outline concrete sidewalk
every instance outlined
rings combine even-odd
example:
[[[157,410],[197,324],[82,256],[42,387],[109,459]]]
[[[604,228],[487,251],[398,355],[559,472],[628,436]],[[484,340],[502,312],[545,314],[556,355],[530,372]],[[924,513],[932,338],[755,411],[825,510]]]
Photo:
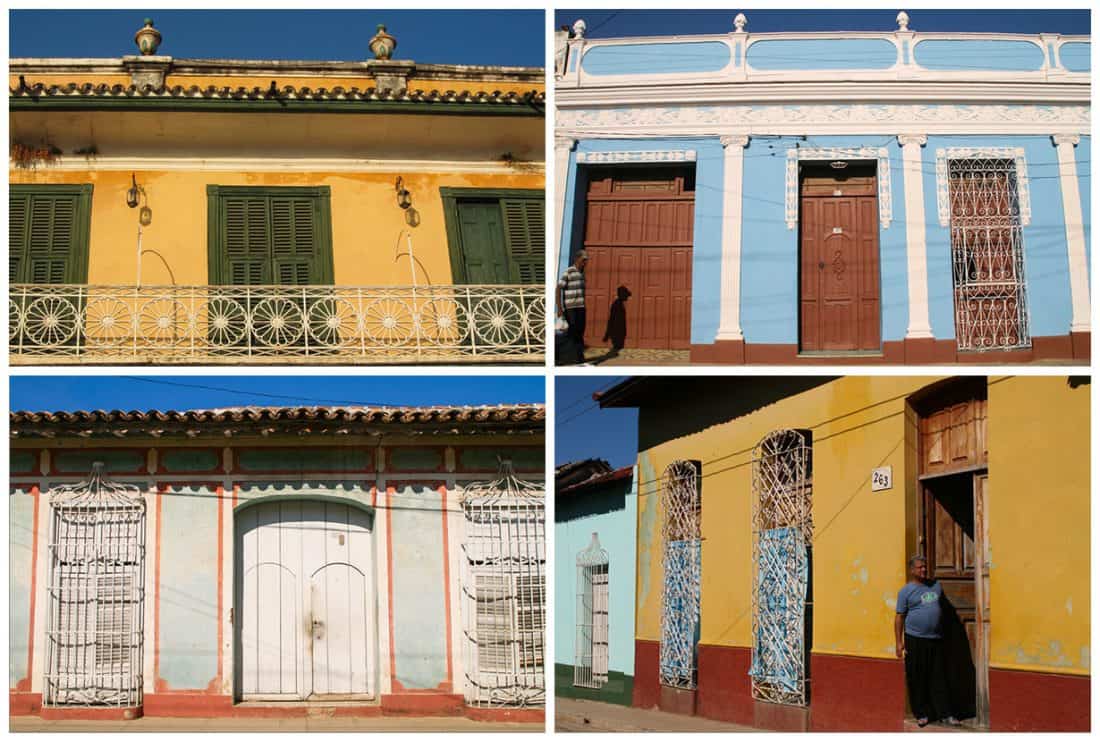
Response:
[[[544,725],[527,723],[480,722],[460,717],[411,717],[333,718],[231,719],[223,718],[143,718],[131,721],[49,721],[34,717],[11,717],[8,725],[11,732],[39,732],[60,733],[83,732],[132,732],[141,733],[164,732],[384,732],[544,732]]]
[[[641,709],[591,701],[565,698],[555,697],[555,731],[560,732],[758,732],[763,730],[696,717],[673,714],[656,710]]]

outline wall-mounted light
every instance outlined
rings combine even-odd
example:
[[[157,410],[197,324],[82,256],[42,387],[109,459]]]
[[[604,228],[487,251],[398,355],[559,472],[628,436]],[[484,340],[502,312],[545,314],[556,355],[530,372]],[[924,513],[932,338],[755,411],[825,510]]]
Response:
[[[412,204],[411,193],[404,186],[403,178],[398,176],[395,183],[395,189],[398,206],[403,209],[408,209]]]
[[[132,172],[132,184],[131,188],[127,190],[126,198],[126,202],[129,208],[136,208],[144,198],[145,204],[141,206],[139,213],[139,223],[143,226],[150,226],[152,218],[152,211],[148,204],[147,194],[142,186],[136,183],[136,177]]]
[[[830,163],[830,167],[835,170],[842,170],[847,168],[848,164],[846,161],[834,161]]]
[[[405,219],[407,224],[411,227],[415,227],[419,225],[420,221],[420,216],[418,212],[415,208],[411,208],[412,204],[411,192],[406,188],[402,177],[398,176],[395,183],[395,188],[397,203],[400,208],[405,211]]]
[[[136,177],[132,172],[132,185],[130,189],[128,189],[126,196],[126,201],[129,208],[136,208],[139,203],[140,196],[144,191],[136,182]]]

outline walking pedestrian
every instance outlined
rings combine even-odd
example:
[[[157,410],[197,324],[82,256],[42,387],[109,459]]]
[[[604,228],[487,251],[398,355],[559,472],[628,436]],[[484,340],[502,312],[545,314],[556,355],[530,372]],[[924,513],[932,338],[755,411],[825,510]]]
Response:
[[[566,269],[557,285],[558,295],[558,317],[563,316],[568,324],[568,335],[573,344],[575,353],[574,362],[578,364],[585,364],[584,347],[584,338],[586,318],[585,301],[585,280],[584,273],[588,260],[588,254],[582,249],[575,255],[573,263]]]

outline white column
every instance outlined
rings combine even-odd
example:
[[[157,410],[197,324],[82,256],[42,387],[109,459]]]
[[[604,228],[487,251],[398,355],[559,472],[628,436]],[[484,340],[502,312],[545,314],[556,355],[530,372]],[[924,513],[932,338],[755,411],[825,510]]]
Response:
[[[556,283],[556,278],[560,269],[560,259],[561,243],[565,213],[566,186],[569,164],[569,155],[576,143],[572,138],[556,136],[554,140],[555,147],[554,158],[554,176],[555,186],[554,203],[555,211],[554,222],[555,226],[554,263],[548,275],[552,279],[551,283]]]
[[[723,186],[721,283],[720,321],[715,341],[731,340],[738,341],[743,339],[740,321],[740,282],[743,200],[743,172],[744,150],[749,141],[748,135],[727,135],[720,138],[724,151],[724,181]]]
[[[1057,151],[1067,245],[1072,313],[1071,332],[1090,332],[1090,308],[1088,268],[1080,193],[1074,153],[1074,148],[1080,141],[1080,135],[1057,134],[1052,137]]]
[[[902,146],[903,164],[903,182],[906,212],[908,293],[909,297],[909,321],[905,338],[933,338],[929,318],[926,233],[921,148],[928,141],[925,134],[904,134],[898,136],[898,142]]]

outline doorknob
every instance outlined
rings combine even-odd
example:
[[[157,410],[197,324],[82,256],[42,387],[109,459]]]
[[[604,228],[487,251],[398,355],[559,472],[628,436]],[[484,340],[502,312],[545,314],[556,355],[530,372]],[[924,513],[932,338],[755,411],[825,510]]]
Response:
[[[825,267],[825,263],[824,261],[820,261],[819,264],[819,269],[824,269]]]

